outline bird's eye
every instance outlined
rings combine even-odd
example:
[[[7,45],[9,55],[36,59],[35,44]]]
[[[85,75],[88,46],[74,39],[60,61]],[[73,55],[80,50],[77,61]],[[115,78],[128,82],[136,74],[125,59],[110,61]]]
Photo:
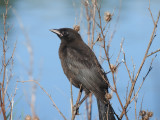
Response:
[[[62,32],[63,36],[67,37],[69,34],[67,31],[64,31]]]

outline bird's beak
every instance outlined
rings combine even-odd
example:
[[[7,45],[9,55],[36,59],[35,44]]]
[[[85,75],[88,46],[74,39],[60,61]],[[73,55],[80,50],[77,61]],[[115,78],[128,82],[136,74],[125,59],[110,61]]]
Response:
[[[56,34],[61,37],[64,35],[57,29],[50,29],[50,31]]]

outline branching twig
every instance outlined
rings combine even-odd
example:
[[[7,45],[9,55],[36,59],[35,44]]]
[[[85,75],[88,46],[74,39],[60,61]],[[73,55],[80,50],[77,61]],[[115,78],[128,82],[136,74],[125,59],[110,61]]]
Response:
[[[158,52],[160,52],[160,48],[156,50],[157,51],[152,52],[146,56],[148,57]]]
[[[160,15],[160,11],[159,14],[158,14],[156,22],[155,22],[152,34],[147,48],[143,59],[141,64],[135,77],[133,82],[132,83],[132,84],[129,94],[127,101],[121,114],[120,116],[121,120],[123,116],[124,115],[127,108],[131,101],[131,98],[135,85],[140,73],[143,66],[146,60],[149,50],[154,39],[154,36],[156,32],[157,25],[159,20]]]
[[[143,80],[140,86],[139,87],[138,91],[136,92],[134,96],[131,100],[131,103],[133,101],[138,94],[145,80],[151,71],[152,69],[152,64],[154,60],[156,57],[156,55],[153,59],[152,57],[152,60],[150,64],[150,66],[146,74],[143,78]]]
[[[5,102],[5,87],[4,83],[5,85],[6,73],[7,64],[6,62],[7,58],[6,57],[6,50],[7,36],[8,31],[6,27],[7,16],[8,12],[8,4],[9,0],[4,1],[5,3],[5,9],[6,7],[5,12],[3,15],[3,19],[4,33],[3,40],[1,37],[2,43],[3,55],[2,64],[3,68],[2,66],[3,71],[2,69],[3,72],[2,83],[0,87],[1,87],[0,92],[0,104],[1,110],[3,114],[3,119],[5,120],[7,119],[5,105],[6,105]]]
[[[102,26],[101,18],[100,11],[100,7],[99,9],[97,5],[96,9],[97,7],[97,11],[99,16],[99,23],[98,27],[100,28],[101,34],[103,38],[103,48],[108,62],[110,70],[112,74],[112,76],[114,87],[113,92],[115,92],[119,102],[123,110],[123,105],[120,99],[120,97],[117,90],[116,83],[115,79],[114,72],[112,69],[110,62],[109,53],[109,49],[111,41],[115,32],[115,29],[113,33],[114,34],[112,34],[107,46],[107,50],[106,47],[105,37],[106,37],[104,33],[102,32],[104,32]],[[126,115],[126,119],[128,119],[127,114],[124,115]],[[118,22],[118,19],[117,20]],[[116,26],[115,27],[116,29]]]

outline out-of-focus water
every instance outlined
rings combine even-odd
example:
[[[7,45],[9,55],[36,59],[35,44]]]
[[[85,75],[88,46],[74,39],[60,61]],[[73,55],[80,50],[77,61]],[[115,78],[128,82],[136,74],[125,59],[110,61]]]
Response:
[[[58,37],[48,30],[52,28],[70,27],[79,22],[81,23],[81,35],[87,44],[87,28],[85,16],[85,11],[81,6],[81,1],[51,0],[40,1],[38,0],[30,1],[32,0],[20,1],[21,0],[12,2],[9,12],[7,25],[13,26],[8,35],[8,44],[10,53],[13,49],[14,44],[17,39],[17,45],[15,53],[14,68],[14,76],[8,88],[10,92],[14,89],[16,81],[30,80],[27,73],[30,66],[29,60],[30,56],[27,49],[27,43],[26,36],[29,38],[33,51],[34,60],[33,65],[33,78],[39,81],[41,85],[52,97],[55,102],[64,115],[69,119],[71,118],[70,99],[70,84],[64,74],[61,67],[58,52],[60,41]],[[122,4],[120,16],[115,35],[112,42],[110,51],[111,61],[114,64],[119,51],[122,38],[125,38],[124,45],[123,47],[126,54],[127,64],[131,71],[133,70],[131,57],[132,57],[137,71],[142,60],[153,29],[153,24],[148,10],[149,2],[145,0],[127,1],[126,0],[121,3]],[[160,58],[159,53],[153,64],[153,68],[151,72],[148,76],[138,96],[137,110],[140,110],[142,98],[143,96],[143,109],[153,111],[154,115],[153,118],[160,118],[160,107],[159,103],[160,99],[159,90],[160,83],[159,78]],[[31,110],[30,106],[32,87],[32,83],[18,83],[17,90],[13,112],[14,119],[23,119],[27,114],[31,114]],[[51,102],[44,92],[37,85],[36,90],[36,96],[35,107],[36,113],[41,120],[47,119],[48,120],[53,120],[62,119],[57,110],[53,107]],[[124,105],[127,86],[129,79],[125,67],[122,63],[118,69],[117,84],[118,90],[123,103]],[[115,8],[115,14],[111,22],[111,26],[107,38],[112,34],[118,13],[119,3],[115,0],[111,1],[107,0],[101,2],[101,15],[103,16],[105,11],[109,11],[112,12]],[[136,91],[148,70],[152,56],[145,63],[142,73],[137,82]],[[150,52],[160,48],[160,30],[158,25],[157,34],[151,48]],[[156,17],[160,9],[159,5],[160,1],[156,0],[150,2],[154,18]],[[121,109],[120,105],[117,100],[116,96],[113,93],[113,98],[111,101],[117,113],[120,114],[119,109]],[[77,119],[86,119],[85,103],[80,108],[80,114]],[[96,103],[96,99],[93,97],[93,112],[92,119],[98,118]],[[128,114],[129,118],[135,119],[134,108],[134,104],[130,106]],[[0,21],[0,35],[2,36],[3,32],[2,19],[2,12],[0,12],[1,16]],[[96,45],[94,50],[98,58],[100,54],[99,45]],[[73,87],[74,96],[74,100],[76,100],[78,89]],[[106,62],[102,63],[104,70],[108,69]],[[119,60],[123,60],[123,55],[121,55]],[[110,81],[112,75],[108,75]],[[1,6],[0,10],[3,10],[3,6]]]

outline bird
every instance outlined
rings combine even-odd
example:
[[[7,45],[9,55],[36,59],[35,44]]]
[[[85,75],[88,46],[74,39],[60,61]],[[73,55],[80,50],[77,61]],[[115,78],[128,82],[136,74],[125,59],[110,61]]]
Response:
[[[109,86],[109,82],[107,77],[96,56],[90,47],[83,41],[81,36],[78,32],[71,28],[62,28],[58,29],[50,29],[51,32],[55,33],[59,37],[61,41],[59,49],[59,55],[64,73],[72,84],[73,85],[78,88],[82,88],[86,95],[93,93],[95,96],[97,100],[97,104],[99,113],[99,120],[116,120],[114,114],[115,116],[115,113],[111,105],[109,100],[105,98],[106,93],[108,93]]]

